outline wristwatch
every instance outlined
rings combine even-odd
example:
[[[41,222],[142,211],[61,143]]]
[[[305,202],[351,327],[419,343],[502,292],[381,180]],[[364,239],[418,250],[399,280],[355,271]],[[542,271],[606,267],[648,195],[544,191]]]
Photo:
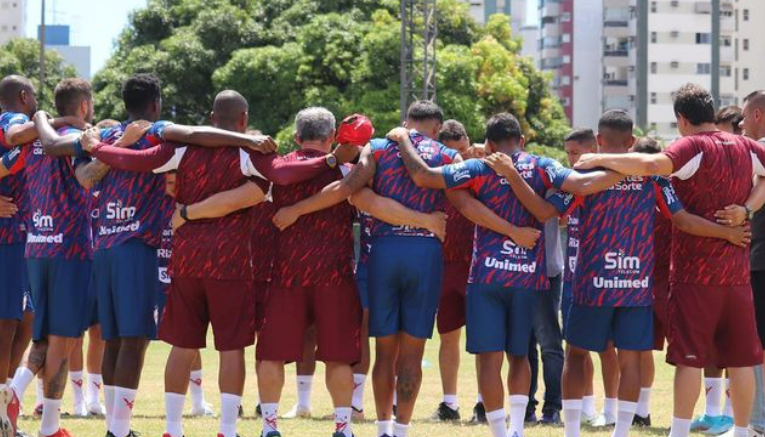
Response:
[[[750,208],[749,206],[745,205],[744,206],[746,213],[747,220],[752,220],[754,216],[755,212],[755,211]]]
[[[183,206],[182,206],[179,212],[179,213],[181,217],[184,221],[190,221],[187,214],[187,206],[185,205]]]
[[[325,156],[326,163],[331,169],[335,169],[337,167],[338,163],[337,157],[334,154],[330,153]]]

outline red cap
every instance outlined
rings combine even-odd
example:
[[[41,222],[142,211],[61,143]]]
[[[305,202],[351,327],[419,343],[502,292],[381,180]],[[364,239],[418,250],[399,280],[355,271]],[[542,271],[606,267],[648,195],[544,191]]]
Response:
[[[336,140],[338,144],[347,144],[362,147],[366,145],[371,139],[374,133],[374,128],[371,122],[366,116],[359,114],[354,114],[345,118],[341,123],[336,136]]]

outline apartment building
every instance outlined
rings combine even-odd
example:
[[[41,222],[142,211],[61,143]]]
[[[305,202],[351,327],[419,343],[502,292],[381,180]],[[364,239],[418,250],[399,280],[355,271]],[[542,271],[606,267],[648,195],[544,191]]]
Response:
[[[0,45],[4,44],[13,38],[22,37],[25,29],[25,19],[26,15],[25,10],[25,0],[0,0]]]

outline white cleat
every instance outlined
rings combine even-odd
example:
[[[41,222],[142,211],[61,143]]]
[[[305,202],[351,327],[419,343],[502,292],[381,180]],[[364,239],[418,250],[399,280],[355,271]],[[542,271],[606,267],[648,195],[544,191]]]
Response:
[[[592,425],[593,423],[599,419],[599,417],[597,414],[589,415],[583,412],[582,415],[582,422],[588,424]]]
[[[89,403],[86,408],[89,415],[98,416],[105,416],[106,413],[104,405],[98,402],[94,403]]]
[[[81,403],[82,404],[75,404],[72,413],[73,416],[80,417],[87,417],[90,415],[85,405]]]
[[[190,415],[196,417],[214,417],[216,413],[212,410],[212,406],[206,402],[199,406],[194,406],[191,408]]]
[[[309,418],[311,417],[311,410],[301,406],[295,405],[291,410],[281,416],[282,419]]]
[[[595,420],[590,423],[594,427],[605,427],[614,426],[616,422],[616,418],[610,415],[603,414]]]
[[[748,437],[763,437],[763,433],[757,431],[750,426],[748,430]],[[721,437],[733,437],[734,435],[734,430],[732,427],[731,429],[724,433],[718,436]]]

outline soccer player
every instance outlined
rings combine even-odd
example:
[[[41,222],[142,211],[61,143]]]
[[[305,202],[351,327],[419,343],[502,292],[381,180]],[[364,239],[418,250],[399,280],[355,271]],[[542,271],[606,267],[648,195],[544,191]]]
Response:
[[[754,389],[753,366],[762,364],[762,348],[758,338],[749,279],[748,249],[720,241],[705,239],[673,230],[671,285],[669,340],[667,361],[676,366],[674,414],[670,436],[685,437],[689,434],[694,406],[699,394],[700,368],[711,365],[729,368],[735,425],[731,433],[738,437],[749,436],[748,428]],[[761,199],[751,199],[753,176],[765,175],[765,147],[749,139],[717,131],[714,123],[714,102],[711,94],[696,84],[688,84],[681,87],[673,97],[679,132],[683,137],[660,154],[584,155],[578,164],[580,168],[606,167],[625,174],[640,175],[673,175],[678,196],[689,212],[710,218],[719,210],[731,205],[742,205],[742,210],[753,211],[761,207]],[[740,170],[752,168],[752,172]]]
[[[718,129],[722,131],[737,135],[742,135],[742,129],[740,125],[743,119],[742,111],[739,107],[732,105],[719,109],[715,115],[715,124]]]
[[[376,219],[372,228],[373,244],[369,260],[370,336],[376,337],[376,360],[373,372],[373,380],[377,417],[378,436],[407,437],[409,424],[421,381],[421,361],[426,340],[431,336],[440,292],[442,263],[441,246],[433,232],[420,226],[395,226]],[[370,183],[374,192],[378,195],[396,200],[404,206],[422,212],[443,211],[445,198],[440,191],[420,188],[408,177],[403,163],[398,157],[398,145],[393,140],[374,140],[362,150],[359,161],[345,178],[328,185],[318,193],[291,206],[281,208],[274,217],[274,223],[281,229],[287,228],[304,215],[324,209],[343,201]],[[462,160],[453,152],[431,139],[436,136],[443,122],[443,113],[435,103],[424,101],[418,101],[411,104],[407,114],[407,126],[411,127],[413,139],[431,166]],[[476,199],[469,198],[460,206],[463,213],[504,235],[517,235],[521,231],[493,213]],[[392,420],[394,391],[398,393],[398,405],[395,425]],[[423,277],[422,269],[433,273]],[[412,264],[411,259],[421,260],[419,264]]]

